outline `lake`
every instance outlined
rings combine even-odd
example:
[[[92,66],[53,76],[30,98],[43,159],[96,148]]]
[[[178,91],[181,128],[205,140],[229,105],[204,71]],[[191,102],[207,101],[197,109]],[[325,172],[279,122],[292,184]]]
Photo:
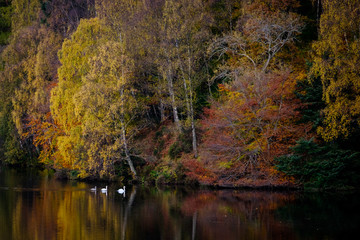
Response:
[[[247,239],[350,239],[357,235],[360,228],[360,195],[356,193],[313,193],[266,191],[190,189],[183,187],[173,187],[161,186],[157,187],[135,186],[127,186],[125,195],[117,193],[116,189],[121,188],[120,184],[113,183],[108,185],[109,190],[106,194],[99,191],[93,192],[89,189],[95,185],[99,188],[105,187],[107,183],[87,183],[75,181],[60,181],[43,172],[22,172],[0,167],[0,239],[32,239],[62,239],[66,240],[81,239],[157,239],[218,239],[222,240]]]

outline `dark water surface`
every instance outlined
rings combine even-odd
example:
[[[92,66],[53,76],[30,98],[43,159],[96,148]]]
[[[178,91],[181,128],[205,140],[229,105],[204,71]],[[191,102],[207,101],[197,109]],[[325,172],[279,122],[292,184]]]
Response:
[[[256,191],[224,190],[194,190],[177,187],[159,187],[127,186],[125,197],[117,192],[118,184],[110,184],[108,193],[104,194],[99,191],[95,193],[90,191],[94,184],[72,181],[63,182],[47,177],[45,173],[20,173],[0,166],[0,239],[37,239],[41,240],[62,239],[66,240],[79,239],[191,239],[218,239],[222,240],[241,239],[287,239],[351,239],[358,234],[360,227],[360,195],[353,193],[332,194]],[[98,188],[105,187],[105,183],[98,183]]]

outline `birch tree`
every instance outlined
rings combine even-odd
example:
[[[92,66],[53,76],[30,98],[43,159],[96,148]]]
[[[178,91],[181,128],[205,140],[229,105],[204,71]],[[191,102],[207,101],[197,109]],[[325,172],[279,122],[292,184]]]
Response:
[[[200,73],[200,63],[202,59],[201,53],[209,36],[208,27],[205,23],[211,19],[206,14],[204,1],[190,1],[186,0],[178,1],[169,0],[165,2],[163,13],[164,23],[162,27],[162,48],[164,63],[161,67],[164,74],[168,82],[169,94],[173,109],[174,121],[178,128],[186,127],[190,126],[194,156],[197,157],[197,144],[194,107],[195,95],[195,88],[204,80]],[[184,126],[180,126],[180,121],[178,115],[178,106],[183,106],[186,113],[186,120]],[[175,94],[176,87],[178,95]],[[180,99],[177,101],[174,99]]]
[[[59,69],[59,85],[53,89],[51,99],[51,108],[52,114],[65,133],[57,138],[57,146],[59,157],[59,164],[64,167],[80,171],[80,176],[85,177],[89,175],[98,175],[102,177],[114,177],[114,164],[124,158],[127,162],[134,176],[136,176],[136,172],[130,157],[128,138],[131,134],[131,123],[133,110],[136,105],[130,83],[133,63],[126,57],[124,43],[119,41],[116,34],[99,18],[86,20],[82,20],[77,30],[70,39],[65,41],[59,54],[62,65]]]
[[[324,118],[324,125],[317,130],[326,141],[331,141],[340,138],[345,138],[350,137],[352,132],[359,128],[360,124],[360,120],[359,116],[360,112],[360,73],[359,69],[360,59],[358,50],[360,47],[360,2],[355,0],[339,1],[322,0],[321,3],[323,10],[320,18],[319,35],[319,40],[313,44],[313,49],[314,65],[311,72],[316,76],[320,77],[323,87],[323,99],[327,105],[323,111]]]
[[[128,164],[132,173],[136,178],[136,171],[130,156],[129,143],[129,137],[135,132],[131,132],[136,129],[131,123],[135,114],[137,105],[131,89],[132,61],[125,55],[123,46],[119,42],[113,41],[109,41],[99,47],[99,53],[90,60],[91,68],[89,72],[83,79],[84,83],[75,97],[79,103],[79,108],[78,115],[82,115],[83,134],[89,147],[88,153],[90,170],[100,171],[100,175],[113,174],[115,162],[124,158]]]

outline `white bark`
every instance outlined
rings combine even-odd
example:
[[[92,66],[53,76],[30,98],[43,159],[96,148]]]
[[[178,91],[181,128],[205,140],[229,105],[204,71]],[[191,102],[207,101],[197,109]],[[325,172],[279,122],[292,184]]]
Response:
[[[174,121],[179,131],[181,131],[181,127],[178,115],[177,106],[176,104],[174,91],[173,80],[171,72],[170,68],[167,76],[168,86],[170,96],[173,112]]]
[[[131,159],[129,152],[127,141],[126,135],[125,126],[123,119],[121,119],[122,137],[123,145],[125,154],[125,158],[129,165],[130,169],[134,176],[135,178],[137,174]]]
[[[190,51],[188,51],[189,56],[188,59],[189,85],[190,104],[190,116],[192,132],[192,142],[194,157],[197,158],[198,156],[197,146],[197,142],[195,126],[194,118],[193,99],[192,81],[191,74],[191,66]]]

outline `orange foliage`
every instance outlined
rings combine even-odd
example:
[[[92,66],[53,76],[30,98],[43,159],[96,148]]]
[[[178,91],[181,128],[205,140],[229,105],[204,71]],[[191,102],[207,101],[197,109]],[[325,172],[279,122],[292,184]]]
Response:
[[[202,162],[198,160],[192,158],[192,155],[187,158],[183,155],[182,159],[182,163],[187,170],[185,173],[188,178],[192,180],[195,180],[201,183],[206,185],[210,185],[213,184],[216,179],[216,176],[212,172],[205,168]]]
[[[31,118],[28,123],[26,131],[22,135],[23,138],[32,138],[34,144],[37,149],[40,150],[40,154],[39,158],[40,162],[47,164],[54,162],[55,158],[54,155],[56,147],[56,143],[55,141],[56,137],[62,135],[63,133],[61,129],[56,122],[52,119],[50,111],[42,118]],[[62,166],[65,167],[67,166]]]
[[[247,185],[263,185],[284,184],[292,181],[273,169],[273,158],[287,153],[289,146],[293,146],[298,138],[308,136],[311,125],[297,124],[300,117],[298,110],[301,106],[294,93],[296,80],[296,76],[285,71],[276,73],[252,74],[244,75],[241,80],[235,81],[226,86],[220,86],[222,95],[219,102],[212,102],[212,107],[204,110],[205,116],[202,122],[204,132],[203,143],[200,154],[204,168],[212,172],[217,176],[218,184],[225,185],[229,183],[242,185],[247,178]]]

